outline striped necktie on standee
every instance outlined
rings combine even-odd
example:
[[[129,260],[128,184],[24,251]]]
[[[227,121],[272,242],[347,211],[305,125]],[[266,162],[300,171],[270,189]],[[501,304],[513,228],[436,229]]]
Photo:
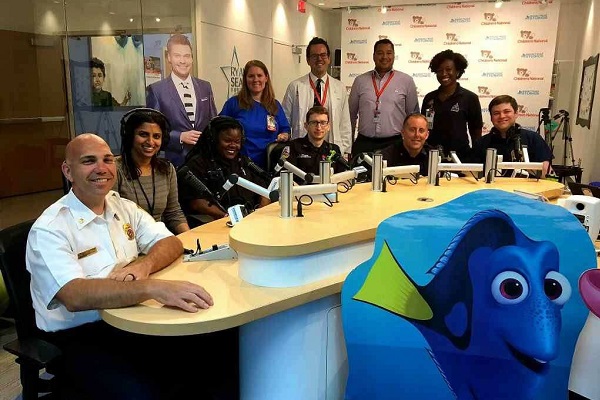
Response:
[[[183,89],[183,103],[188,117],[193,126],[195,120],[195,109],[192,95],[193,96],[188,83],[181,82]]]

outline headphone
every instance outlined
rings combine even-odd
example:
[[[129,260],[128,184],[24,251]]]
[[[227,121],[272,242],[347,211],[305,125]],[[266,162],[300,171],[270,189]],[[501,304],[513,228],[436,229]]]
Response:
[[[155,123],[159,125],[163,131],[162,133],[160,150],[164,150],[168,145],[170,138],[171,125],[167,117],[159,111],[151,108],[136,108],[125,113],[120,120],[120,130],[121,140],[123,141],[127,139],[128,134],[134,135],[133,134],[135,127],[131,127],[131,133],[127,132],[128,123],[134,114],[151,116],[157,121],[144,121],[142,118],[141,122]]]
[[[205,129],[202,136],[206,135],[206,139],[211,149],[215,148],[217,143],[218,138],[218,134],[224,130],[229,129],[238,129],[241,133],[241,145],[243,145],[245,141],[245,134],[244,129],[242,125],[237,119],[227,116],[216,116],[211,119],[209,123]]]

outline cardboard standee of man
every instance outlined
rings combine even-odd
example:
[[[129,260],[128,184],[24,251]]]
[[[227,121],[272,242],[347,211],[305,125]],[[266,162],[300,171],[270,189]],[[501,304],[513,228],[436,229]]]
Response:
[[[169,144],[165,150],[165,156],[177,167],[182,165],[189,150],[195,145],[203,131],[213,117],[217,115],[212,88],[209,82],[191,76],[193,61],[192,46],[186,35],[177,34],[170,37],[167,43],[167,60],[172,70],[170,76],[147,87],[146,102],[147,107],[161,111],[169,120],[171,127]]]

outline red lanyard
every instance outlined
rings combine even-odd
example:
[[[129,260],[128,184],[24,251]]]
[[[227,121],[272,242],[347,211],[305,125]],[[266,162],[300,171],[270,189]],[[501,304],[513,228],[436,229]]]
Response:
[[[376,96],[376,110],[377,112],[380,101],[379,100],[384,91],[394,75],[394,71],[392,70],[389,75],[387,79],[384,83],[380,90],[378,89],[375,77],[375,71],[373,72],[372,77],[372,81]]]
[[[329,81],[328,76],[325,83],[324,94],[322,99],[320,93],[317,92],[315,85],[311,78],[309,76],[309,81],[315,96],[321,106],[325,106],[326,102],[328,89],[329,85]]]

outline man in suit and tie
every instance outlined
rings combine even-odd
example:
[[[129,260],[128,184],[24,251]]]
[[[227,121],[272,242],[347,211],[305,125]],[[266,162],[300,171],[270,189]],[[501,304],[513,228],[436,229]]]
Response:
[[[282,105],[292,129],[292,140],[307,135],[304,126],[305,120],[308,110],[315,106],[324,106],[330,111],[330,130],[326,141],[338,145],[344,154],[350,153],[353,139],[351,129],[348,96],[345,86],[342,82],[330,76],[327,71],[331,62],[329,45],[323,38],[315,37],[309,42],[306,51],[306,60],[311,69],[310,73],[291,82],[287,88]]]
[[[193,60],[191,43],[185,35],[175,34],[168,39],[167,46],[167,60],[172,70],[170,76],[147,87],[146,106],[161,111],[168,118],[171,127],[169,143],[165,150],[166,157],[177,167],[182,165],[189,150],[195,145],[211,118],[217,115],[212,88],[209,82],[191,76]]]

